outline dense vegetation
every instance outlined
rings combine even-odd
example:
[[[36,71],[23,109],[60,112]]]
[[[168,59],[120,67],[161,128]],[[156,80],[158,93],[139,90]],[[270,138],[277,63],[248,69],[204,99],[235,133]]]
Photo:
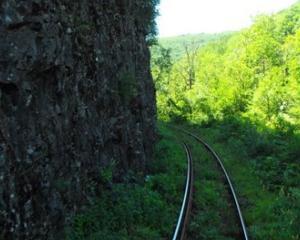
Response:
[[[188,144],[192,153],[193,160],[194,176],[193,206],[187,231],[187,239],[198,240],[210,239],[227,240],[241,239],[238,221],[235,209],[228,191],[228,187],[218,164],[207,149],[200,144],[193,138],[181,132],[177,131],[178,138]],[[182,126],[182,123],[179,127],[183,127],[197,133],[201,132],[201,136],[210,139],[200,127],[186,125]],[[214,147],[216,142],[214,140]]]
[[[247,117],[271,127],[282,128],[296,128],[299,124],[299,74],[300,28],[298,28],[300,13],[299,4],[294,7],[277,15],[269,16],[258,16],[253,26],[239,33],[230,35],[214,41],[199,49],[191,46],[185,56],[178,61],[166,65],[165,62],[170,60],[165,57],[161,60],[161,55],[156,52],[153,57],[153,72],[157,83],[159,114],[165,120],[176,116],[193,121],[202,122],[223,119],[234,114]],[[159,52],[164,53],[167,49],[160,47]]]
[[[160,0],[149,0],[151,1],[146,1],[144,2],[145,6],[145,12],[141,13],[146,15],[143,16],[142,14],[142,16],[147,18],[150,19],[148,29],[147,41],[150,46],[156,43],[157,42],[156,35],[157,37],[157,33],[156,18],[158,14],[158,10],[157,7],[160,2]]]
[[[282,148],[277,149],[280,145],[276,142],[280,140],[283,146],[289,146],[288,142],[295,141],[293,145],[296,146],[298,140],[287,138],[285,144],[283,138],[280,139],[271,134],[267,137],[265,132],[257,132],[256,127],[248,124],[243,124],[238,121],[226,120],[226,121],[213,124],[209,127],[206,126],[192,125],[185,124],[184,127],[189,130],[198,134],[212,145],[221,157],[235,185],[251,239],[257,239],[261,240],[265,239],[284,240],[299,239],[299,232],[298,228],[300,215],[299,206],[299,164],[293,169],[293,164],[288,164],[283,157],[286,153],[297,153],[297,149],[287,151]],[[216,178],[218,171],[212,168],[213,160],[207,156],[206,150],[200,147],[194,141],[188,140],[184,141],[188,141],[193,148],[193,154],[196,166],[195,173],[196,177],[200,178],[198,183],[196,183],[195,200],[196,209],[198,213],[191,219],[190,230],[193,239],[236,239],[232,234],[234,224],[228,221],[232,219],[224,217],[224,208],[228,210],[227,202],[224,199],[220,181]],[[289,165],[289,170],[281,169],[280,165],[284,166],[285,164]],[[278,160],[272,160],[277,153]],[[295,162],[299,161],[299,154],[298,158]],[[225,215],[230,213],[226,211]]]
[[[300,57],[300,2],[289,9],[270,16],[265,15],[257,16],[252,26],[240,32],[228,34],[210,42],[201,47],[193,44],[188,45],[184,54],[179,60],[173,57],[172,50],[164,46],[157,46],[152,49],[152,65],[153,75],[156,82],[159,118],[164,121],[172,121],[183,124],[187,122],[201,127],[200,131],[208,136],[214,143],[218,143],[219,151],[230,157],[227,163],[234,176],[248,181],[243,188],[239,188],[239,193],[245,198],[246,220],[250,226],[250,234],[255,239],[299,239],[300,207]],[[244,177],[234,173],[239,171],[244,173]]]
[[[159,119],[191,130],[200,134],[211,143],[223,159],[236,187],[250,235],[251,239],[294,240],[300,239],[299,230],[300,214],[300,85],[300,2],[287,10],[272,16],[257,16],[253,26],[240,32],[211,35],[182,36],[177,38],[160,39],[157,45],[152,47],[152,70],[156,85]],[[99,173],[102,183],[99,196],[91,201],[82,214],[76,216],[66,234],[68,239],[170,239],[173,232],[182,198],[186,166],[184,151],[178,142],[183,140],[191,146],[194,158],[196,176],[193,212],[188,230],[188,239],[235,239],[238,230],[233,215],[233,210],[224,199],[228,198],[220,173],[209,155],[192,140],[184,135],[169,129],[165,123],[159,123],[159,129],[161,136],[156,146],[155,159],[148,166],[148,175],[128,173],[123,183],[117,182],[112,178],[116,162],[112,164]],[[154,21],[157,11],[152,7],[149,41],[150,45],[154,44],[156,31]],[[153,0],[151,4],[155,5],[159,1]]]
[[[186,169],[185,152],[173,133],[164,126],[161,126],[159,130],[161,135],[155,150],[155,160],[148,167],[149,171],[149,175],[145,176],[136,174],[132,172],[127,175],[125,182],[119,183],[115,182],[113,178],[113,173],[117,164],[113,164],[102,171],[101,176],[102,182],[101,195],[96,199],[92,199],[90,204],[82,214],[76,216],[71,227],[66,231],[67,239],[94,240],[102,239],[109,240],[114,240],[118,239],[127,240],[150,239],[148,240],[170,239],[173,233],[181,204],[183,194],[182,190],[184,186]]]
[[[209,34],[205,33],[197,34],[196,35],[190,34],[173,37],[167,37],[158,39],[158,41],[159,45],[163,47],[171,50],[171,56],[173,60],[178,60],[186,54],[186,48],[196,47],[199,48],[203,46],[207,43],[211,41],[219,39],[227,35],[232,34],[229,32],[227,33],[223,33]]]

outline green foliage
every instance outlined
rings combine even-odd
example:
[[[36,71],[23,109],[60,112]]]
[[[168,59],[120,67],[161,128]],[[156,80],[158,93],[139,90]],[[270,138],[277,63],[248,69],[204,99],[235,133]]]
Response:
[[[155,81],[156,89],[158,89],[163,92],[168,91],[165,88],[168,82],[168,77],[171,72],[173,63],[172,64],[171,55],[171,49],[165,48],[159,45],[156,45],[152,47],[152,57],[151,66],[153,77]]]
[[[113,175],[116,165],[117,164],[115,160],[111,160],[113,161],[110,161],[109,165],[103,168],[100,173],[100,179],[101,179],[103,183],[112,183],[113,179]]]
[[[299,232],[298,228],[300,215],[299,208],[300,204],[299,193],[300,188],[299,163],[300,156],[299,145],[299,136],[289,135],[278,130],[274,131],[262,126],[255,125],[247,119],[230,118],[220,122],[216,122],[208,128],[196,126],[185,126],[195,133],[199,132],[204,139],[213,145],[214,148],[222,158],[227,169],[232,179],[240,200],[241,206],[249,232],[251,239],[299,240]],[[198,153],[194,151],[194,158],[201,155],[201,169],[198,175],[205,174],[206,183],[202,181],[198,191],[205,192],[195,196],[195,199],[200,199],[196,206],[204,205],[205,207],[195,218],[190,230],[196,232],[200,230],[205,234],[202,239],[219,239],[220,229],[218,226],[219,220],[215,211],[209,211],[210,207],[214,206],[213,209],[222,209],[221,204],[217,201],[221,198],[217,194],[218,192],[216,183],[212,184],[212,180],[216,177],[216,172],[210,172],[209,161],[205,161],[206,157],[205,151]],[[215,226],[208,228],[212,231],[206,230],[207,226]],[[198,151],[199,147],[197,147],[195,151]]]
[[[211,142],[217,143],[218,150],[226,157],[225,161],[235,179],[239,179],[238,190],[245,202],[246,221],[249,226],[250,234],[253,239],[295,240],[300,238],[298,229],[300,214],[299,210],[300,202],[299,198],[300,144],[300,2],[288,9],[272,16],[261,15],[256,17],[252,26],[239,32],[224,36],[194,47],[194,41],[181,42],[176,40],[180,54],[167,54],[158,51],[154,53],[153,63],[154,78],[156,82],[158,113],[160,119],[180,123],[187,122],[208,127],[199,129],[206,137],[211,138]],[[203,231],[203,226],[217,226],[220,219],[210,208],[221,208],[221,204],[217,200],[218,185],[209,181],[199,190],[202,196],[196,196],[196,205],[202,207],[203,212],[207,210],[208,214],[200,213],[195,216],[192,222],[190,231],[196,233],[201,229],[202,239],[220,239],[224,235],[219,227],[210,227]],[[168,68],[164,68],[166,60],[172,63]],[[185,52],[186,46],[197,51]],[[210,165],[202,164],[205,173]],[[191,52],[195,57],[194,61],[190,61]],[[166,71],[157,71],[157,69],[169,69]],[[160,62],[154,61],[160,58]],[[192,68],[193,74],[189,74]]]
[[[260,81],[253,98],[253,102],[252,109],[255,113],[260,115],[260,119],[263,119],[268,122],[272,122],[278,126],[280,123],[280,119],[284,119],[284,115],[288,113],[290,108],[295,101],[296,96],[293,96],[293,92],[290,92],[289,86],[284,71],[280,68],[274,67],[268,72],[264,78]]]
[[[286,131],[294,131],[299,129],[300,107],[300,30],[298,29],[300,21],[300,4],[296,4],[291,8],[276,15],[267,16],[261,15],[256,17],[253,25],[249,28],[237,33],[226,34],[221,37],[206,37],[213,40],[203,45],[204,40],[199,37],[173,38],[160,40],[163,46],[169,44],[171,50],[157,51],[153,50],[152,69],[157,88],[157,99],[159,118],[165,120],[189,120],[193,122],[200,122],[208,124],[210,121],[221,120],[233,115],[246,116],[255,121],[261,122],[269,127]],[[177,58],[172,55],[173,50],[180,52],[181,57]]]
[[[163,201],[158,193],[150,191],[146,188],[137,185],[133,185],[117,184],[119,185],[114,185],[112,191],[107,191],[102,194],[101,198],[96,200],[90,208],[83,214],[76,217],[73,224],[73,230],[68,237],[71,239],[99,239],[100,235],[103,239],[133,239],[129,236],[139,236],[150,233],[154,236],[158,236],[158,239],[162,238],[158,229],[160,224],[164,226],[167,226],[169,214],[166,203]],[[143,235],[140,239],[144,239],[148,236]],[[162,233],[165,234],[164,229],[161,229]]]
[[[299,4],[295,4],[287,11],[283,11],[279,14],[277,16],[278,26],[277,24],[277,29],[276,29],[278,33],[282,40],[283,39],[289,35],[293,35],[300,26],[300,6]]]
[[[152,163],[148,166],[150,173],[145,177],[133,176],[130,181],[123,183],[113,183],[112,174],[116,163],[114,161],[102,170],[101,177],[103,184],[100,190],[101,194],[92,200],[90,204],[84,208],[83,212],[76,215],[70,228],[66,230],[66,238],[71,240],[94,240],[92,239],[113,240],[119,239],[126,240],[134,240],[147,239],[151,240],[166,239],[170,239],[175,226],[182,199],[182,191],[185,180],[186,165],[184,152],[177,142],[175,136],[165,126],[161,126],[160,131],[162,134],[160,141],[156,144],[155,157]]]
[[[185,54],[185,48],[186,44],[188,46],[192,44],[200,46],[205,46],[208,42],[219,39],[223,37],[228,35],[228,36],[232,34],[231,32],[225,32],[227,33],[213,34],[208,34],[204,33],[192,35],[184,35],[172,37],[167,37],[158,39],[158,42],[162,47],[171,49],[171,57],[176,61],[183,57]]]
[[[160,2],[160,0],[152,0],[148,1],[143,1],[144,7],[144,11],[139,13],[141,14],[140,16],[144,19],[148,19],[148,23],[147,39],[146,39],[149,46],[155,45],[157,43],[156,34],[157,36],[157,31],[156,20],[155,20],[159,13],[157,7]]]

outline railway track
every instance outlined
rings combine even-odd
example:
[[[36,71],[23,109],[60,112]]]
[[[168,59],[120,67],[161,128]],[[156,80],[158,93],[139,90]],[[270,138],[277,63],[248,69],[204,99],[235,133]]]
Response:
[[[239,220],[239,223],[241,230],[242,239],[249,240],[246,225],[242,213],[238,199],[231,180],[229,175],[221,159],[218,155],[209,144],[207,144],[204,140],[192,133],[188,131],[175,127],[171,127],[180,131],[193,138],[199,143],[204,146],[217,162],[221,169],[225,177],[227,185],[228,185],[230,194],[232,197],[236,211],[236,214]],[[187,226],[188,216],[190,215],[191,209],[192,199],[186,199],[188,194],[185,194],[182,207],[174,235],[173,240],[179,240],[184,239],[185,232],[184,232]],[[191,152],[190,151],[185,143],[185,147],[187,154],[189,162],[192,162]],[[188,202],[190,207],[188,211],[184,211],[184,204],[188,204],[185,202]],[[187,216],[181,216],[185,214]],[[188,183],[188,176],[187,181]],[[187,187],[186,190],[187,192]]]
[[[186,152],[187,160],[187,174],[185,188],[184,197],[183,199],[181,208],[176,227],[173,236],[172,240],[181,240],[185,239],[186,227],[187,229],[188,222],[192,207],[193,182],[193,168],[192,157],[191,152],[188,146],[184,142],[184,147]]]

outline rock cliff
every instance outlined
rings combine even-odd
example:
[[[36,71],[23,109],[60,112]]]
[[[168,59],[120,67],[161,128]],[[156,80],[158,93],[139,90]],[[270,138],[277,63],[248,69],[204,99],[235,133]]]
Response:
[[[149,53],[146,40],[153,11],[152,1],[135,0],[1,0],[0,5],[0,234],[0,239],[60,239],[58,235],[74,214],[97,193],[101,170],[113,162],[117,163],[113,178],[120,182],[128,170],[143,172],[146,164],[151,158],[154,139],[155,107],[155,94],[149,67]]]

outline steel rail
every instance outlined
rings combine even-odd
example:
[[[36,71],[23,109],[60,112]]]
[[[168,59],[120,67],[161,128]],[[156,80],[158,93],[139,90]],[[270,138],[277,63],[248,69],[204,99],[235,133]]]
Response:
[[[225,168],[223,163],[221,159],[209,144],[207,144],[204,140],[192,133],[183,129],[182,129],[175,127],[177,129],[183,132],[192,137],[202,144],[203,145],[204,145],[207,150],[212,153],[212,154],[217,161],[223,172],[226,178],[226,180],[230,188],[230,191],[235,203],[235,204],[239,219],[242,230],[243,236],[245,240],[249,240],[249,239],[246,226],[242,213],[238,199],[233,186],[232,182],[226,169]]]
[[[185,188],[184,196],[180,212],[176,226],[173,236],[172,240],[183,240],[185,237],[186,228],[188,223],[189,217],[191,210],[192,205],[193,181],[193,174],[192,157],[191,153],[187,145],[184,142],[184,147],[186,152],[187,160],[188,164],[186,181]]]

